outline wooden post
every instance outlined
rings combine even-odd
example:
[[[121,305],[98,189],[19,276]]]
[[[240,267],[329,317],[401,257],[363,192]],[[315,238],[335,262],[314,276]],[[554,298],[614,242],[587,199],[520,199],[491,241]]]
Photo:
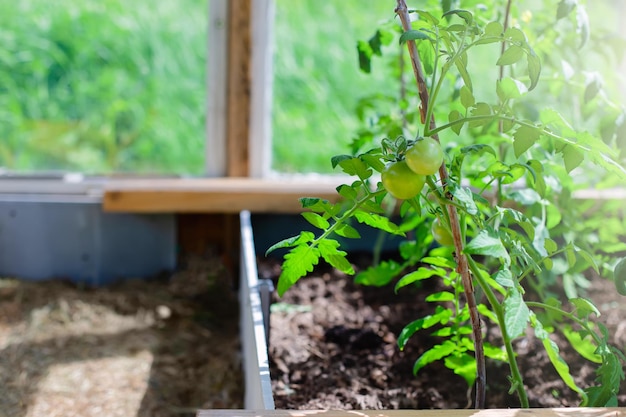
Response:
[[[252,56],[251,23],[252,0],[230,0],[229,5],[228,30],[228,77],[227,100],[227,127],[226,131],[227,151],[227,176],[236,177],[247,177],[250,173],[249,152],[249,134],[251,105],[251,60]]]

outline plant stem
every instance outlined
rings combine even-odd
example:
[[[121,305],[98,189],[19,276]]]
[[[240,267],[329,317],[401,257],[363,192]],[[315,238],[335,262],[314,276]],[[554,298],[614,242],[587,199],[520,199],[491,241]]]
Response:
[[[506,5],[504,17],[503,29],[503,33],[505,33],[509,25],[510,11],[512,0],[508,0]],[[498,177],[498,183],[496,201],[497,205],[502,205],[502,179]],[[504,130],[504,124],[502,118],[498,122],[498,131],[499,135],[502,135]],[[506,152],[505,145],[501,144],[499,148],[500,159],[503,160],[505,152]],[[504,65],[501,65],[499,69],[499,75],[498,80],[501,81],[504,77]],[[500,57],[504,54],[507,45],[506,41],[502,41],[501,44]],[[503,106],[504,102],[499,104]]]
[[[493,290],[487,281],[482,277],[481,272],[474,260],[468,256],[468,263],[477,281],[484,292],[498,320],[498,325],[501,331],[511,373],[511,378],[515,389],[518,395],[520,402],[520,406],[524,408],[528,408],[529,404],[527,395],[519,368],[516,361],[515,354],[512,344],[512,340],[508,334],[506,327],[504,315],[504,311]]]
[[[485,404],[486,384],[486,374],[485,359],[480,318],[477,307],[472,280],[467,259],[463,251],[464,245],[457,208],[452,204],[446,204],[457,260],[457,271],[461,277],[473,331],[475,357],[477,368],[475,408],[484,408]],[[421,102],[420,113],[423,123],[429,126],[429,130],[436,129],[436,123],[433,113],[429,111],[429,94],[416,45],[414,41],[406,41],[418,88],[418,92]],[[410,18],[405,0],[397,0],[397,6],[395,10],[402,23],[403,28],[406,32],[411,29]],[[444,162],[439,169],[439,173],[446,197],[451,202],[454,198],[450,192],[446,190],[449,180],[449,176]],[[440,141],[436,134],[432,136],[435,140]],[[429,121],[425,118],[430,115]]]

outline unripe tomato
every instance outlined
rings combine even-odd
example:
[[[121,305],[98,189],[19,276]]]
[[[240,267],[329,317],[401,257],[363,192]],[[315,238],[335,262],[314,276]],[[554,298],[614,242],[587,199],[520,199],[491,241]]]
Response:
[[[405,156],[408,165],[411,170],[418,174],[425,175],[432,175],[436,173],[443,162],[444,155],[441,145],[434,139],[430,137],[426,137],[417,141],[406,151]]]
[[[454,241],[450,231],[443,225],[438,217],[436,217],[431,226],[431,232],[435,240],[441,245],[446,246],[453,245]]]
[[[389,163],[383,170],[381,174],[382,183],[386,190],[393,196],[398,199],[410,199],[418,195],[424,187],[425,181],[425,176],[414,173],[408,166],[405,160]]]

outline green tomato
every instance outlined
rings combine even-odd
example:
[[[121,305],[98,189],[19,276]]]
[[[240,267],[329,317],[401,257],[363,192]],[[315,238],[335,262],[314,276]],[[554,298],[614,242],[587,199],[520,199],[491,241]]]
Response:
[[[444,155],[441,145],[435,139],[428,137],[416,141],[406,152],[405,157],[408,165],[411,170],[418,174],[425,175],[432,175],[436,173],[443,162]]]
[[[616,265],[614,268],[614,283],[619,294],[626,296],[626,258],[622,258]]]
[[[398,199],[410,199],[418,195],[424,187],[425,181],[425,176],[414,173],[408,166],[405,160],[389,163],[383,170],[381,174],[382,183],[386,190],[393,196]]]
[[[454,244],[454,241],[450,231],[443,225],[438,217],[436,217],[431,226],[431,232],[435,240],[440,244],[444,246],[449,246]]]

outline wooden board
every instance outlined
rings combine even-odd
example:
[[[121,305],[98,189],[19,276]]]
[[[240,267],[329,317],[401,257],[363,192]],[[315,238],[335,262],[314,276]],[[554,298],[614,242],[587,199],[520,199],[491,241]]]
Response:
[[[252,56],[251,31],[251,0],[230,0],[229,5],[229,16],[228,43],[229,47],[228,66],[227,113],[227,176],[246,176],[250,175],[249,152],[249,138],[251,91],[251,60]]]
[[[341,182],[338,178],[322,181],[292,180],[272,180],[245,178],[210,178],[204,179],[119,180],[108,181],[104,187],[103,210],[110,212],[130,212],[153,213],[173,212],[182,213],[238,213],[244,209],[256,213],[300,213],[302,208],[298,198],[309,196],[323,198],[331,201],[338,201],[338,196],[335,189]]]
[[[471,409],[463,410],[350,410],[344,411],[322,410],[199,410],[196,417],[304,417],[308,416],[323,417],[443,417],[573,417],[626,417],[626,408],[563,408],[541,409],[534,408],[532,409],[498,409],[476,410]]]

